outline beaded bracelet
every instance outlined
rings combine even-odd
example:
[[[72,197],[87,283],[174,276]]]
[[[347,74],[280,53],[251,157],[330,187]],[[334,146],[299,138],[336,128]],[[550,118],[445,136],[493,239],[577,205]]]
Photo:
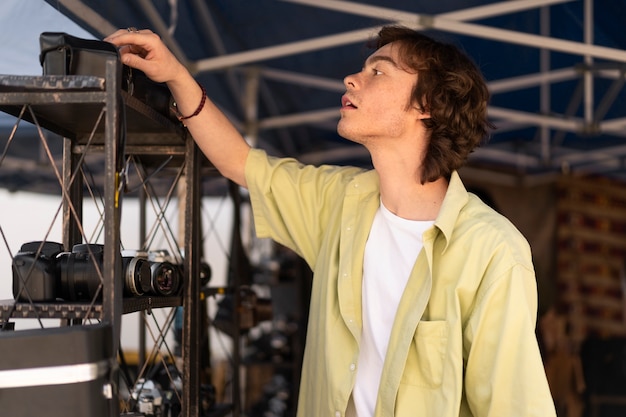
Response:
[[[177,106],[176,102],[172,102],[172,106],[178,120],[181,121],[189,119],[198,115],[202,110],[205,104],[207,98],[207,94],[205,89],[202,85],[198,83],[201,89],[202,93],[201,101],[195,111],[190,115],[184,116],[177,110]]]

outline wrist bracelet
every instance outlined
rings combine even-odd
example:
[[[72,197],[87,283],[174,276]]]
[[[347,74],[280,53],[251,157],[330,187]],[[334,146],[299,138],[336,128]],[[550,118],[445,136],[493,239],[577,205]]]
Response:
[[[194,112],[190,115],[184,116],[178,111],[176,102],[172,102],[172,106],[178,120],[181,121],[189,119],[198,115],[202,110],[205,104],[207,98],[207,94],[205,89],[202,85],[198,83],[199,87],[201,88],[202,94],[201,100],[198,106]]]

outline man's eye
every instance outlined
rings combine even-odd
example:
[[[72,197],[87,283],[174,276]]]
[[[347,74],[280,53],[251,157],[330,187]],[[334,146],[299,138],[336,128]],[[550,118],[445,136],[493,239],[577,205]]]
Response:
[[[383,72],[379,70],[374,68],[373,71],[372,69],[374,75],[382,75],[383,73]]]

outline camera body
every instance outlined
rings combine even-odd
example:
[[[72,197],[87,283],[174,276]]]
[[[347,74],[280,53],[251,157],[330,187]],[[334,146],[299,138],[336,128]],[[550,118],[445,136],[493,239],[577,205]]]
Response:
[[[65,252],[61,243],[43,241],[24,243],[13,259],[12,265],[13,279],[13,294],[15,299],[22,301],[47,302],[61,299],[67,301],[88,301],[94,299],[101,299],[102,295],[101,287],[104,256],[104,244],[75,244],[71,252]],[[146,256],[121,256],[124,296],[140,296],[144,295],[171,296],[178,295],[182,287],[182,277],[181,268],[167,261],[162,262],[151,260]]]
[[[30,298],[33,301],[47,301],[56,299],[57,289],[57,279],[56,256],[64,251],[63,245],[55,242],[30,242],[22,245],[19,252],[13,258],[12,264],[13,282],[13,290],[14,298],[26,301]]]
[[[135,385],[131,395],[136,402],[137,411],[142,413],[146,416],[164,416],[164,401],[161,387],[152,380],[146,380],[142,378]]]

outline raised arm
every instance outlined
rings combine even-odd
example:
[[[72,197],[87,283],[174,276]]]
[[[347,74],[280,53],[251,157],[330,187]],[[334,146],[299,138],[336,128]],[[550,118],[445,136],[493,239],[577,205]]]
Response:
[[[182,116],[192,116],[199,108],[204,99],[204,104],[197,115],[185,119],[184,122],[193,138],[206,156],[225,177],[242,186],[246,186],[244,171],[246,159],[250,148],[241,135],[227,118],[208,97],[203,98],[203,91],[189,72],[176,58],[163,43],[158,35],[149,30],[133,31],[121,29],[104,39],[118,47],[124,64],[142,71],[155,82],[163,82],[167,84],[177,105],[177,109]]]

